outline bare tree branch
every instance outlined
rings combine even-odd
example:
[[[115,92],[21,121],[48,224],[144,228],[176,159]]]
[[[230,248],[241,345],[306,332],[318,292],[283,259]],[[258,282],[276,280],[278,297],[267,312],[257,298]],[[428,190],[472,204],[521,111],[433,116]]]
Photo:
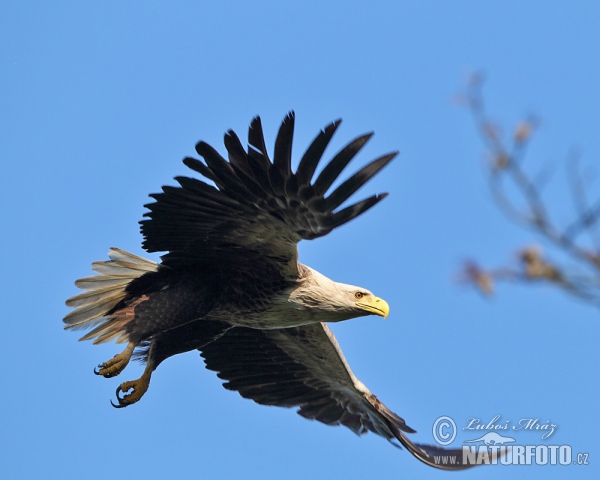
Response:
[[[482,93],[483,76],[475,73],[469,81],[466,90],[460,98],[473,117],[476,128],[488,152],[490,160],[486,166],[487,181],[494,200],[502,212],[512,221],[532,231],[554,252],[567,259],[568,265],[551,260],[540,247],[521,247],[517,252],[518,263],[513,266],[486,270],[473,261],[466,262],[461,273],[461,281],[472,285],[485,295],[492,295],[496,281],[542,282],[555,286],[575,297],[600,306],[600,235],[598,231],[600,214],[600,198],[590,204],[588,197],[588,187],[585,176],[580,173],[578,156],[572,155],[567,161],[567,178],[575,211],[573,219],[562,227],[556,223],[541,191],[550,177],[547,173],[533,177],[524,166],[527,147],[540,123],[536,118],[530,117],[518,123],[509,141],[504,140],[501,129],[491,121],[485,109]],[[580,238],[586,233],[591,240],[591,247]]]

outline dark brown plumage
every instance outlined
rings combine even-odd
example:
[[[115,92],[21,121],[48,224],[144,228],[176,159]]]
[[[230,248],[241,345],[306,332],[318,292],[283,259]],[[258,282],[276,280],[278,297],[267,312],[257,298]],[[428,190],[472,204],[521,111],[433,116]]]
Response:
[[[227,382],[223,386],[261,404],[298,408],[299,415],[331,425],[344,425],[359,435],[370,431],[401,444],[420,460],[435,467],[452,469],[465,468],[460,461],[453,465],[436,465],[432,455],[454,455],[460,458],[461,452],[412,443],[404,434],[415,432],[398,416],[388,409],[352,374],[334,337],[325,323],[373,314],[387,317],[389,305],[364,288],[334,282],[298,261],[297,243],[301,240],[318,238],[360,215],[384,198],[386,194],[375,195],[346,207],[339,208],[347,199],[393,159],[396,153],[387,154],[370,163],[326,195],[346,166],[372,135],[362,135],[340,150],[312,181],[324,151],[341,121],[333,122],[321,131],[301,158],[296,173],[292,169],[292,142],[295,118],[293,112],[284,119],[276,140],[273,161],[269,160],[259,117],[250,123],[247,151],[232,130],[225,135],[228,161],[207,143],[199,142],[195,148],[205,162],[187,157],[183,163],[215,185],[190,177],[176,177],[179,187],[163,187],[162,193],[153,195],[141,227],[147,252],[166,252],[160,265],[115,248],[109,250],[110,261],[93,263],[92,268],[100,275],[77,280],[76,285],[85,291],[67,300],[67,305],[75,309],[65,317],[66,329],[94,328],[82,338],[99,343],[114,340],[128,344],[123,352],[98,367],[97,374],[108,378],[120,374],[134,354],[147,363],[141,379],[122,383],[117,392],[118,408],[137,402],[147,390],[152,373],[161,362],[173,355],[196,349],[200,350],[207,367]]]

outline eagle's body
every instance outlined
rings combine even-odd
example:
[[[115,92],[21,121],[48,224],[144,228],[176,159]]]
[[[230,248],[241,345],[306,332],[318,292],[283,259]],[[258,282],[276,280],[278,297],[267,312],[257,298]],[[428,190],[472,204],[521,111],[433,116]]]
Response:
[[[415,432],[384,405],[353,375],[327,323],[373,314],[387,317],[389,305],[364,288],[337,283],[298,261],[297,242],[322,236],[366,211],[386,195],[376,195],[345,208],[337,208],[395,156],[395,152],[376,159],[325,196],[337,177],[371,135],[360,136],[340,151],[312,182],[317,165],[339,121],[323,129],[304,154],[295,173],[290,167],[294,117],[292,113],[284,120],[277,137],[273,162],[268,158],[260,121],[257,117],[250,126],[247,152],[232,130],[225,135],[228,162],[203,141],[195,147],[207,164],[187,157],[183,162],[216,186],[189,177],[176,177],[180,187],[163,187],[163,193],[151,195],[155,200],[141,223],[145,250],[168,252],[159,264],[114,248],[109,251],[110,260],[91,265],[99,275],[78,280],[75,284],[86,291],[66,301],[74,310],[65,317],[66,328],[94,328],[82,338],[99,343],[115,340],[128,345],[122,353],[100,365],[96,373],[108,378],[120,374],[134,354],[147,363],[141,379],[125,382],[117,389],[118,408],[137,402],[148,388],[152,372],[168,357],[198,348],[208,367],[228,382],[223,385],[261,404],[298,407],[300,415],[332,425],[343,424],[359,435],[370,430],[390,440],[396,439],[421,461],[442,468],[466,468],[460,462],[460,452],[412,443],[402,432]],[[434,454],[457,455],[458,464],[438,465],[432,460]]]

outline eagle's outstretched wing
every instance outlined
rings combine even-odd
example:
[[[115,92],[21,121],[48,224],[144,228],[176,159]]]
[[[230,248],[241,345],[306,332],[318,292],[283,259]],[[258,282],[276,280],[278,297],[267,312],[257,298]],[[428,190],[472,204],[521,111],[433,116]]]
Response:
[[[173,265],[182,259],[201,261],[205,259],[233,261],[238,251],[240,258],[254,252],[266,260],[274,261],[285,277],[297,277],[297,243],[302,239],[313,239],[324,235],[361,214],[381,200],[386,194],[375,195],[340,210],[335,210],[392,159],[396,152],[378,158],[345,181],[326,197],[327,192],[349,162],[370,138],[371,134],[360,136],[343,148],[322,170],[313,183],[312,179],[324,151],[340,122],[336,120],[322,130],[304,154],[295,173],[291,169],[292,138],[295,118],[293,112],[284,119],[276,139],[273,162],[268,158],[260,118],[256,117],[251,124],[248,138],[249,146],[246,152],[233,130],[224,135],[229,162],[204,141],[197,144],[195,148],[207,163],[191,158],[183,159],[186,165],[214,183],[215,187],[195,178],[175,177],[180,187],[163,187],[163,193],[151,195],[156,201],[145,206],[150,210],[141,222],[141,230],[145,238],[143,245],[148,252],[165,251],[171,252],[162,259],[164,264]]]
[[[333,334],[325,323],[300,327],[272,330],[261,330],[237,327],[230,330],[219,339],[206,345],[201,349],[207,368],[218,372],[218,377],[228,381],[223,385],[226,389],[238,391],[243,397],[252,399],[260,404],[287,407],[299,407],[298,412],[301,416],[331,425],[344,425],[359,435],[371,431],[391,441],[397,440],[412,454],[426,464],[443,469],[464,469],[471,465],[463,465],[461,450],[448,450],[430,445],[415,444],[408,439],[405,433],[415,433],[404,420],[390,410],[371,393],[352,373]]]

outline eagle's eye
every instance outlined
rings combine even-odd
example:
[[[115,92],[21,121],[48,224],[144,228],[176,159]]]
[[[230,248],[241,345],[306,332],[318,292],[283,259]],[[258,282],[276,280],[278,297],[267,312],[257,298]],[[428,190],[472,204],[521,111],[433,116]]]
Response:
[[[364,297],[364,294],[361,292],[356,292],[354,295],[356,299],[360,299]]]

